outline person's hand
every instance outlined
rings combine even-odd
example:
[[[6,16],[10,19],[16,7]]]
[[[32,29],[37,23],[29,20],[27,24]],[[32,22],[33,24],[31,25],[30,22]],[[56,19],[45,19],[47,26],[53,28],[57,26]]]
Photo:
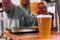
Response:
[[[8,11],[10,10],[11,6],[11,0],[2,0],[3,10]]]
[[[47,14],[47,9],[46,5],[42,2],[37,4],[37,10],[38,8],[37,12],[38,16],[40,14]]]

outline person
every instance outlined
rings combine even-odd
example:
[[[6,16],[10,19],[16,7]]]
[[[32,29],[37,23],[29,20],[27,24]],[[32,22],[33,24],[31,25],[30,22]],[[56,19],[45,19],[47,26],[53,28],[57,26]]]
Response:
[[[22,7],[17,6],[12,3],[11,0],[2,0],[3,4],[2,2],[3,6],[3,8],[7,14],[8,19],[7,22],[7,27],[22,27],[26,26],[24,27],[31,26],[35,26],[36,24],[36,17],[31,15],[29,5],[30,4],[29,0],[25,1],[27,0],[20,0]]]

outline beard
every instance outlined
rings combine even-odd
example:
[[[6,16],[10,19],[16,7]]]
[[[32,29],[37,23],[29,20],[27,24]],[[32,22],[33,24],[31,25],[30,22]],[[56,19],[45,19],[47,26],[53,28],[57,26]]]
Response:
[[[27,8],[28,7],[30,3],[21,3],[23,7]]]

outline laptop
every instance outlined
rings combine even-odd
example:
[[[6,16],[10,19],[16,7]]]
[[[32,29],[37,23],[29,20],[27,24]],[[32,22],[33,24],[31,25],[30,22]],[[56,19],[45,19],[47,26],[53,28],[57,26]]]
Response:
[[[11,33],[15,33],[13,34],[20,33],[29,33],[38,32],[38,27],[36,26],[32,27],[17,27],[7,28],[5,29]]]

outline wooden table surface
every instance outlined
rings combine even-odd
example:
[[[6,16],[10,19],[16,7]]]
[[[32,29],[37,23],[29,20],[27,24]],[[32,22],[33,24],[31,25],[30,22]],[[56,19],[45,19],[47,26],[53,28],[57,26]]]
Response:
[[[4,36],[5,35],[10,38],[14,40],[60,40],[59,38],[60,36],[57,32],[53,32],[51,33],[51,37],[46,39],[43,39],[39,38],[39,33],[33,33],[21,34],[12,34],[7,31],[8,32],[4,32]]]

